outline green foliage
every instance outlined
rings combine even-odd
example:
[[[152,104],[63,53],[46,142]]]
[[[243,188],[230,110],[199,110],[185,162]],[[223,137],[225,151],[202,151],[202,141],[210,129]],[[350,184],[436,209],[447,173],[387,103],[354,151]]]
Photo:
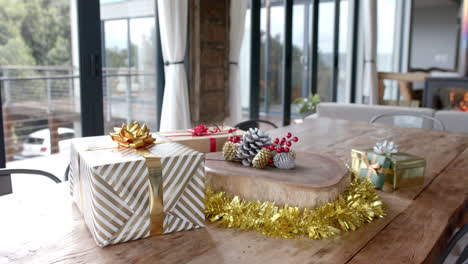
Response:
[[[69,0],[0,0],[0,64],[19,65],[65,65],[71,63],[70,25],[69,4]]]
[[[129,55],[127,49],[120,49],[117,47],[113,47],[115,48],[106,48],[106,67],[115,68],[125,67],[129,67],[128,62],[128,57]],[[137,63],[138,53],[138,46],[133,43],[131,43],[130,50],[131,55],[130,62],[130,67],[134,67]],[[150,58],[148,59],[152,59],[154,58]]]
[[[311,112],[314,111],[321,100],[320,96],[317,94],[313,95],[312,93],[307,97],[300,97],[296,99],[292,102],[296,105],[298,113],[301,114],[306,114]]]

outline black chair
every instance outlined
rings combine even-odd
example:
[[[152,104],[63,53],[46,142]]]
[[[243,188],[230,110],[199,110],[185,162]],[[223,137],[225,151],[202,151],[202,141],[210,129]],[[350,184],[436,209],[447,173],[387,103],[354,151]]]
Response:
[[[40,175],[46,177],[50,179],[56,183],[60,183],[62,182],[59,178],[48,172],[40,170],[26,169],[7,169],[3,168],[5,169],[0,169],[0,177],[3,176],[7,176],[13,174],[27,174]]]
[[[66,169],[64,176],[64,181],[68,181],[69,180],[69,176],[70,164],[69,164]]]
[[[462,228],[459,229],[451,239],[447,247],[444,251],[439,260],[439,263],[444,263],[447,257],[453,249],[458,242],[468,233],[468,224],[464,224]],[[465,247],[462,252],[455,264],[460,264],[465,263],[465,262],[468,258],[468,247]]]
[[[250,128],[259,128],[260,123],[263,123],[272,126],[273,128],[277,128],[279,127],[275,124],[269,121],[265,120],[246,120],[248,121],[244,121],[235,125],[235,129],[236,128],[246,131]]]

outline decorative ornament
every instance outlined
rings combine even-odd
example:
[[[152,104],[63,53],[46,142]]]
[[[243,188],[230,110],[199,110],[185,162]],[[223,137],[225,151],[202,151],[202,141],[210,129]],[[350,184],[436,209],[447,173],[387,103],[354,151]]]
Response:
[[[270,136],[265,132],[256,128],[250,128],[244,135],[242,140],[239,144],[237,149],[236,156],[241,161],[244,166],[251,166],[254,158],[257,154],[264,146],[268,146],[271,142]]]
[[[253,167],[263,169],[261,168],[265,168],[269,163],[272,154],[270,150],[266,148],[263,148],[257,153],[252,162]]]
[[[231,197],[222,192],[215,192],[207,189],[205,202],[206,206],[205,213],[206,219],[226,227],[238,227],[242,229],[255,230],[262,234],[275,237],[292,238],[305,235],[313,239],[321,239],[328,238],[347,231],[355,230],[376,218],[381,218],[385,216],[384,205],[369,180],[357,176],[351,183],[349,188],[334,201],[311,209],[287,206],[279,207],[273,202],[250,201],[242,200],[237,196]]]
[[[122,124],[122,128],[114,127],[115,132],[111,132],[110,135],[113,141],[117,142],[120,146],[134,148],[134,149],[146,147],[153,144],[157,140],[151,136],[150,131],[144,123],[141,127],[138,122],[133,122],[129,124]]]
[[[237,146],[236,143],[229,141],[228,141],[224,144],[223,149],[223,155],[225,159],[226,160],[231,161],[235,159],[236,157]]]
[[[390,155],[398,152],[399,145],[395,144],[393,141],[389,141],[385,140],[386,141],[378,142],[377,142],[373,148],[374,152],[377,154],[382,154],[390,156]]]
[[[273,159],[274,163],[274,164],[277,168],[284,169],[290,169],[295,168],[295,162],[293,157],[290,153],[284,152],[283,152],[275,155]]]
[[[256,168],[264,168],[270,165],[282,169],[291,169],[295,167],[296,152],[290,148],[294,142],[298,142],[298,138],[289,132],[282,138],[275,138],[273,142],[267,133],[257,128],[250,128],[242,139],[238,136],[231,136],[223,147],[223,155],[225,160],[232,161],[240,161],[245,166],[252,166]],[[232,155],[235,150],[235,156]]]

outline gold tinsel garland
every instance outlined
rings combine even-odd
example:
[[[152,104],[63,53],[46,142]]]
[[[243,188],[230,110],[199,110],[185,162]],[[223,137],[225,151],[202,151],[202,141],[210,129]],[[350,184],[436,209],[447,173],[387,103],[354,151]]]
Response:
[[[289,238],[297,237],[305,234],[314,239],[328,238],[343,232],[356,229],[376,218],[381,218],[385,215],[384,206],[373,186],[367,179],[355,178],[351,183],[350,187],[334,201],[312,209],[302,209],[286,205],[282,207],[275,206],[274,202],[246,201],[241,199],[237,196],[231,197],[222,192],[215,192],[207,189],[206,198],[206,207],[205,214],[207,219],[227,227],[238,227],[242,229],[253,229],[265,235],[278,237]]]

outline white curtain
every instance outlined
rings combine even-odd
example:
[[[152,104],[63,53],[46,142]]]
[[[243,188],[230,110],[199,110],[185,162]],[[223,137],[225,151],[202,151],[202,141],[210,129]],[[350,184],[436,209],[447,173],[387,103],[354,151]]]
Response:
[[[228,125],[234,125],[238,123],[242,120],[240,88],[239,78],[240,80],[239,71],[239,57],[243,36],[244,34],[245,16],[247,8],[247,0],[231,0],[230,7],[230,33],[229,76],[229,90],[230,94],[229,99],[229,115],[225,122]]]
[[[164,94],[161,117],[160,131],[167,131],[183,129],[187,129],[191,127],[189,102],[188,97],[188,89],[186,73],[184,64],[187,36],[188,0],[158,0],[158,13],[163,57],[165,62],[165,85]]]
[[[369,91],[369,104],[378,104],[379,99],[378,90],[378,85],[376,64],[377,34],[377,0],[364,0],[363,5],[363,23],[364,31],[363,29],[364,37],[364,54],[363,81],[363,91]]]

